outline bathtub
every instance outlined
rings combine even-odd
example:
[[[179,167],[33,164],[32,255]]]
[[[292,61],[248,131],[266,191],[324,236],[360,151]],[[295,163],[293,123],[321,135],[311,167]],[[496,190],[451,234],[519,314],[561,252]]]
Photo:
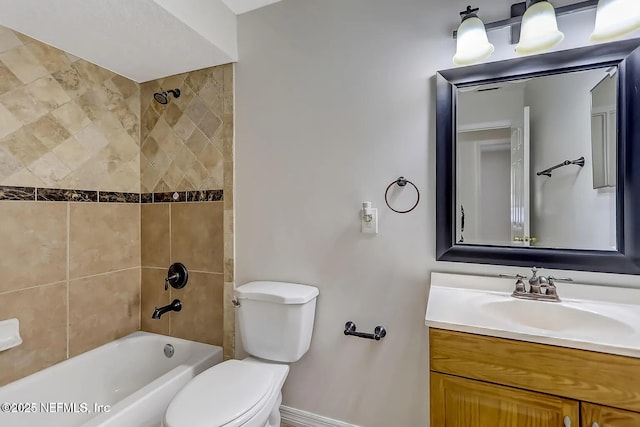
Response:
[[[0,427],[159,427],[167,405],[173,397],[190,379],[210,367],[222,361],[222,351],[220,347],[144,332],[137,332],[72,358],[0,388]],[[168,343],[173,346],[174,354],[170,357],[165,356],[165,347]]]

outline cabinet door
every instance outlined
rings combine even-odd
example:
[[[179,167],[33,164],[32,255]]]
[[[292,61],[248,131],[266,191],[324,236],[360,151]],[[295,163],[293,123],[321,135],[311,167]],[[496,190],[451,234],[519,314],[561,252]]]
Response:
[[[431,372],[431,427],[579,427],[579,402],[568,399],[527,391]]]
[[[586,403],[581,403],[581,416],[582,422],[581,427],[636,427],[640,426],[640,413],[626,411],[608,407]]]

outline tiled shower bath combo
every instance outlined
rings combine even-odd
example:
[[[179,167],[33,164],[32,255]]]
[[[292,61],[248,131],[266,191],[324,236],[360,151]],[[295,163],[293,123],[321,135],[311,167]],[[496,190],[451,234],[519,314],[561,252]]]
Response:
[[[0,319],[19,318],[23,345],[0,353],[0,365],[12,368],[0,370],[0,386],[141,329],[224,347],[227,359],[234,353],[233,309],[225,306],[223,295],[233,291],[233,65],[218,66],[140,84],[19,33],[0,26],[0,233],[4,239],[0,251],[0,266],[7,272],[0,288]],[[164,292],[163,283],[167,267],[178,260],[190,268],[190,284],[184,289]],[[186,309],[151,322],[152,309],[179,295]],[[181,95],[164,106],[153,100],[153,92],[180,87]],[[209,325],[209,329],[194,327],[200,323]]]

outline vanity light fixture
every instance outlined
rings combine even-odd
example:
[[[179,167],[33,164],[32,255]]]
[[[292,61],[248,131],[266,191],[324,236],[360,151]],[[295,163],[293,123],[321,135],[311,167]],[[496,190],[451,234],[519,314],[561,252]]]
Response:
[[[608,41],[640,29],[640,1],[636,0],[599,0],[597,7],[595,27],[590,39],[595,42]]]
[[[457,31],[457,48],[456,53],[453,58],[453,62],[458,65],[468,65],[488,58],[495,50],[493,45],[489,42],[483,22],[477,16],[478,8],[473,9],[468,5],[466,10],[461,12],[462,21]]]
[[[488,58],[493,51],[493,46],[488,42],[486,31],[511,27],[511,43],[516,44],[516,52],[520,54],[538,53],[551,48],[560,43],[565,36],[558,30],[556,17],[586,10],[597,8],[595,27],[590,39],[595,42],[609,41],[640,29],[640,0],[587,0],[554,9],[547,0],[528,0],[523,2],[511,4],[511,18],[484,24],[475,14],[478,10],[468,6],[466,11],[461,13],[463,20],[458,30],[453,32],[453,38],[458,40],[456,53],[453,62],[458,65],[466,65]],[[461,40],[467,33],[467,27],[475,30],[476,38]],[[472,21],[465,26],[466,21]]]
[[[528,7],[522,18],[520,40],[515,49],[518,54],[529,54],[536,53],[550,49],[560,43],[564,38],[564,34],[558,30],[556,16],[554,7],[547,1],[539,1]]]

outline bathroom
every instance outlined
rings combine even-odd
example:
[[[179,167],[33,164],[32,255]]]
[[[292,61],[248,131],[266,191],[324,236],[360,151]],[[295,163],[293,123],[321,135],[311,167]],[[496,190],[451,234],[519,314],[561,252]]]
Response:
[[[0,116],[2,138],[20,131],[23,122],[6,119],[5,111],[22,111],[30,124],[44,117],[68,118],[65,132],[44,131],[61,139],[53,150],[34,132],[36,151],[14,151],[3,143],[1,185],[137,194],[168,193],[169,198],[153,203],[94,203],[5,200],[0,202],[1,258],[5,280],[0,287],[0,319],[19,318],[23,344],[0,354],[0,378],[3,385],[141,329],[222,347],[226,358],[245,356],[237,336],[232,289],[258,279],[310,284],[320,289],[310,350],[301,360],[291,365],[283,391],[283,421],[290,425],[381,426],[429,426],[429,336],[424,322],[432,272],[482,275],[529,274],[529,268],[490,263],[436,261],[436,71],[452,68],[456,42],[451,36],[467,3],[408,0],[297,1],[283,0],[237,15],[237,60],[182,69],[171,50],[145,62],[125,57],[124,44],[97,46],[114,65],[132,67],[127,79],[72,54],[42,53],[51,61],[39,58],[35,41],[2,31],[0,59],[7,70],[11,52],[27,50],[36,61],[13,81],[3,74]],[[595,10],[557,17],[565,38],[552,52],[588,46]],[[402,175],[418,187],[421,199],[413,211],[401,215],[385,205],[385,188]],[[640,288],[636,275],[545,269],[544,275],[571,276],[576,282],[630,288]],[[43,100],[51,106],[28,117],[41,103],[20,101],[38,96],[22,87],[43,78],[63,88],[62,101]],[[488,32],[495,51],[487,63],[516,58],[507,29]],[[487,23],[508,18],[511,1],[478,0],[479,16]],[[189,269],[189,283],[182,289],[163,290],[167,269],[172,262],[183,262]],[[361,206],[367,200],[377,209],[378,235],[361,233]],[[380,341],[344,336],[346,321],[353,321],[364,333],[383,325],[388,334]],[[392,205],[399,210],[411,208],[417,195],[412,187],[392,188]],[[149,45],[162,35],[162,28],[141,19],[139,35]],[[182,300],[182,311],[151,319],[155,307],[169,304],[175,298]],[[205,106],[182,119],[171,112],[190,104],[196,95]],[[166,106],[153,101],[153,93],[180,88],[180,98],[170,94]],[[63,169],[47,163],[28,169],[15,166],[45,158],[46,162],[61,160]],[[70,101],[80,99],[65,117],[52,113]],[[19,30],[3,10],[0,26]],[[183,201],[171,202],[174,191],[185,195]],[[24,97],[4,102],[17,89]],[[552,1],[556,8],[576,2]],[[194,148],[207,147],[207,157]],[[198,192],[190,203],[187,192]]]

